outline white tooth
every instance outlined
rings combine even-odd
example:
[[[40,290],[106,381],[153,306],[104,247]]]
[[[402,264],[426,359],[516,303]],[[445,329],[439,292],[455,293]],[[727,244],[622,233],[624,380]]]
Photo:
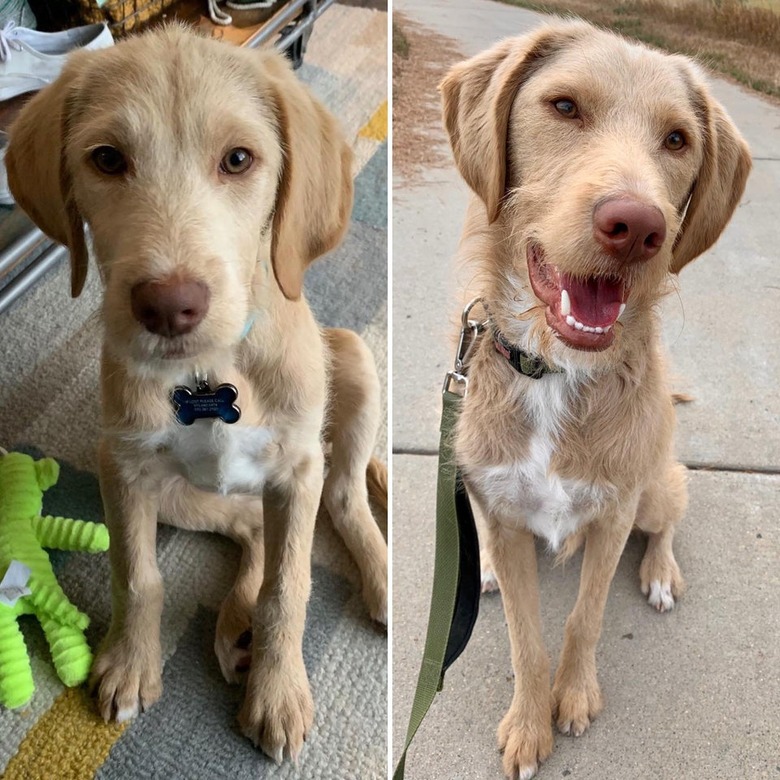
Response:
[[[566,317],[570,315],[571,309],[570,298],[568,292],[564,289],[561,290],[560,310],[562,316]]]
[[[577,321],[575,321],[575,328],[578,330],[582,330],[584,329],[584,325],[581,323]]]
[[[622,303],[619,310],[618,319],[621,317],[624,312],[626,308],[626,304],[624,303]]]
[[[609,326],[608,326],[603,329],[604,331],[604,333],[606,333],[610,331],[612,327],[612,325],[611,325]]]
[[[602,334],[604,331],[605,330],[601,327],[598,326],[594,328],[595,333],[600,334]]]
[[[571,327],[574,327],[576,322],[575,318],[571,315],[567,315],[566,320],[567,324]]]

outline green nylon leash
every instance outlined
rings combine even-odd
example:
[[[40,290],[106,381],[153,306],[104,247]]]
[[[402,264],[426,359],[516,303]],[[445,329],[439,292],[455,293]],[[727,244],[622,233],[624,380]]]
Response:
[[[435,696],[442,689],[445,672],[465,648],[477,617],[481,587],[478,538],[473,514],[456,462],[453,446],[455,427],[467,384],[465,373],[466,361],[479,333],[484,329],[482,324],[468,319],[468,315],[475,302],[471,302],[463,314],[463,326],[454,369],[445,380],[440,436],[436,518],[436,542],[433,586],[425,647],[407,731],[406,741],[392,780],[403,780],[407,751]],[[452,382],[463,388],[463,394],[453,393],[450,389]]]
[[[436,520],[436,544],[433,585],[426,641],[403,751],[393,776],[393,780],[403,780],[407,751],[436,695],[442,689],[445,672],[465,649],[478,614],[481,585],[479,547],[474,518],[466,490],[457,467],[453,446],[455,426],[468,385],[467,371],[468,360],[480,334],[488,329],[489,319],[475,320],[469,318],[471,310],[478,305],[487,308],[480,298],[471,301],[462,312],[460,337],[453,370],[446,375],[443,391],[443,406],[440,435]],[[493,346],[517,372],[534,380],[561,370],[509,343],[497,330],[493,330]],[[452,392],[451,387],[457,388],[460,392]]]

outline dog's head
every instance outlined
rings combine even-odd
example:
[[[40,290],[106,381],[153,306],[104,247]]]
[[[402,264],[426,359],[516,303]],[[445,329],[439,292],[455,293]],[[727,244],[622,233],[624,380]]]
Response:
[[[87,272],[86,223],[105,287],[104,310],[107,345],[118,356],[163,369],[180,360],[191,363],[228,350],[240,340],[249,318],[275,298],[299,299],[305,266],[339,242],[348,224],[352,201],[351,155],[332,117],[297,80],[280,54],[248,51],[197,36],[177,26],[128,39],[114,48],[72,56],[60,77],[30,101],[13,127],[6,159],[10,185],[16,200],[44,232],[70,249],[73,297],[81,292]]]
[[[709,248],[724,229],[742,194],[751,165],[748,147],[720,105],[710,95],[698,67],[685,57],[662,54],[580,22],[562,22],[541,28],[527,37],[509,39],[454,68],[442,83],[444,118],[458,168],[483,205],[501,268],[492,269],[503,300],[489,302],[506,308],[524,345],[561,361],[593,365],[604,360],[627,335],[632,320],[639,324],[664,288],[663,280]]]

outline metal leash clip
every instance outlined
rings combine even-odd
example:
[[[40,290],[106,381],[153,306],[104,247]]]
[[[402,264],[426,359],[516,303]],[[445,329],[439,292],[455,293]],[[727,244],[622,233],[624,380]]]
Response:
[[[468,385],[467,369],[468,361],[477,342],[477,338],[486,328],[489,322],[487,318],[482,321],[470,319],[470,312],[476,305],[481,303],[482,299],[478,297],[471,300],[463,310],[461,318],[461,327],[458,345],[453,369],[446,374],[443,385],[442,393],[451,392],[462,397],[466,396]]]

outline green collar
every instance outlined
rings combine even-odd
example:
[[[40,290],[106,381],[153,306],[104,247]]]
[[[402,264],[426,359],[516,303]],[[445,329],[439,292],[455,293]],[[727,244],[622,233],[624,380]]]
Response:
[[[533,379],[538,379],[547,374],[564,373],[562,369],[551,367],[538,356],[534,356],[509,343],[497,329],[492,330],[493,344],[496,351],[505,358],[510,365],[521,374]]]

